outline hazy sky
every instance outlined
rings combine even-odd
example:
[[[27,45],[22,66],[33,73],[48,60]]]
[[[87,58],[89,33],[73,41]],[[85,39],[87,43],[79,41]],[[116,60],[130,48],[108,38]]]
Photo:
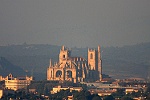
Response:
[[[150,42],[150,0],[0,0],[0,45],[17,44],[22,44],[25,42],[29,44],[44,44],[61,45],[65,45],[69,47],[75,47],[73,46],[82,47],[96,47],[97,45],[108,46],[120,46],[140,43],[143,42]]]

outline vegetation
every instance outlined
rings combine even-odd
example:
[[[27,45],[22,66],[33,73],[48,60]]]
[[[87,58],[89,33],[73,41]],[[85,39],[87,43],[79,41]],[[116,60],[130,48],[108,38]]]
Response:
[[[27,93],[24,91],[18,91],[14,93],[12,93],[4,94],[2,98],[0,99],[3,100],[9,100],[13,99],[17,100],[21,100],[25,99],[30,100],[35,100],[39,99],[44,100],[44,96],[43,98],[42,96],[31,93]]]
[[[25,90],[20,90],[13,93],[4,94],[2,98],[0,99],[3,100],[9,100],[10,98],[13,99],[19,99],[36,100],[38,99],[43,100],[47,99],[54,100],[64,100],[68,98],[68,96],[73,96],[73,100],[134,100],[132,99],[136,97],[141,98],[143,98],[147,100],[150,100],[150,85],[149,85],[146,90],[147,91],[132,92],[134,93],[125,94],[123,89],[119,89],[117,92],[112,94],[113,95],[103,96],[101,97],[97,94],[91,94],[88,90],[84,90],[79,92],[78,91],[74,91],[70,92],[70,90],[61,90],[60,92],[53,94],[49,93],[48,92],[46,96],[41,93],[37,94],[38,93],[30,93]]]
[[[51,99],[54,100],[58,100],[56,99],[60,100],[65,99],[69,96],[72,96],[73,94],[73,100],[102,100],[101,97],[96,94],[92,94],[92,96],[90,92],[85,90],[81,91],[82,92],[74,91],[70,92],[69,90],[63,91],[65,90],[61,90],[61,91],[53,95],[51,95]]]
[[[68,82],[68,81],[61,83],[58,82],[60,81],[48,81],[44,80],[46,81],[33,81],[28,87],[28,89],[37,89],[35,90],[39,93],[37,94],[41,94],[48,95],[49,94],[53,87],[60,85],[61,86],[67,86],[82,87],[85,91],[87,88],[87,86],[83,84],[79,83]]]
[[[109,96],[105,96],[104,99],[105,100],[115,100],[115,98],[111,95],[107,95]]]

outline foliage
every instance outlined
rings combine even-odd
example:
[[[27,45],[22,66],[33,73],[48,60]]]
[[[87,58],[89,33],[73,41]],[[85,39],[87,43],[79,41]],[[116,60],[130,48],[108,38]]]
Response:
[[[130,97],[128,96],[124,96],[120,99],[123,100],[134,100]]]
[[[101,97],[96,94],[94,94],[90,95],[92,94],[88,91],[84,90],[80,92],[76,91],[69,92],[71,91],[67,90],[63,91],[65,90],[61,90],[61,91],[55,94],[53,94],[51,95],[51,99],[66,99],[67,97],[68,96],[73,95],[73,99],[76,100],[101,100]]]
[[[145,96],[147,97],[147,100],[150,100],[150,85],[149,83],[145,92]]]
[[[91,99],[94,100],[102,100],[99,96],[95,96]],[[110,100],[110,99],[109,98],[109,100]]]
[[[115,100],[115,98],[111,95],[107,95],[109,96],[105,96],[104,99],[105,100]]]
[[[43,94],[47,95],[51,93],[49,92],[53,89],[52,88],[59,85],[64,86],[68,86],[79,87],[83,87],[81,88],[85,89],[88,87],[84,84],[70,82],[66,82],[68,81],[61,83],[60,83],[57,81],[49,81],[43,80],[45,81],[35,81],[31,83],[28,87],[28,89],[36,89],[36,90],[39,94]]]
[[[120,98],[124,96],[125,94],[124,89],[118,89],[117,92],[113,93],[112,92],[112,96],[116,98]]]
[[[32,93],[28,93],[24,91],[16,91],[15,93],[11,93],[5,94],[2,96],[1,100],[12,100],[10,99],[17,100],[23,100],[24,99],[31,100],[44,99],[44,98],[39,95],[34,94]]]

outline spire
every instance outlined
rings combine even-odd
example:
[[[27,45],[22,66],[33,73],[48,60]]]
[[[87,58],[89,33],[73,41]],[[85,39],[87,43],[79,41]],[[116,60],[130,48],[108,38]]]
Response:
[[[100,52],[100,45],[98,45],[98,52]]]
[[[99,77],[100,81],[102,81],[102,62],[101,57],[100,44],[98,47],[98,65]]]
[[[100,52],[100,45],[98,45],[98,49]]]
[[[65,46],[63,44],[62,48],[63,52],[65,50]]]
[[[50,66],[49,64],[50,68],[52,66],[52,62],[50,58]]]

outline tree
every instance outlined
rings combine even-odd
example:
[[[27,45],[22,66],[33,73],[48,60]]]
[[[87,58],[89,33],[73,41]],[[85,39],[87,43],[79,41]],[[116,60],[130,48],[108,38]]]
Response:
[[[92,98],[91,93],[89,91],[85,91],[85,96],[87,100],[91,100]]]
[[[115,100],[115,98],[111,95],[107,95],[109,96],[105,96],[104,99],[105,100]]]
[[[130,97],[128,96],[124,96],[120,99],[123,100],[134,100]]]
[[[91,99],[94,100],[102,100],[100,96],[95,96]]]
[[[147,100],[150,100],[150,94],[147,95]]]
[[[125,96],[125,94],[124,89],[118,89],[117,92],[113,93],[112,92],[112,96],[116,98],[117,96],[117,98],[121,98],[121,97]]]

